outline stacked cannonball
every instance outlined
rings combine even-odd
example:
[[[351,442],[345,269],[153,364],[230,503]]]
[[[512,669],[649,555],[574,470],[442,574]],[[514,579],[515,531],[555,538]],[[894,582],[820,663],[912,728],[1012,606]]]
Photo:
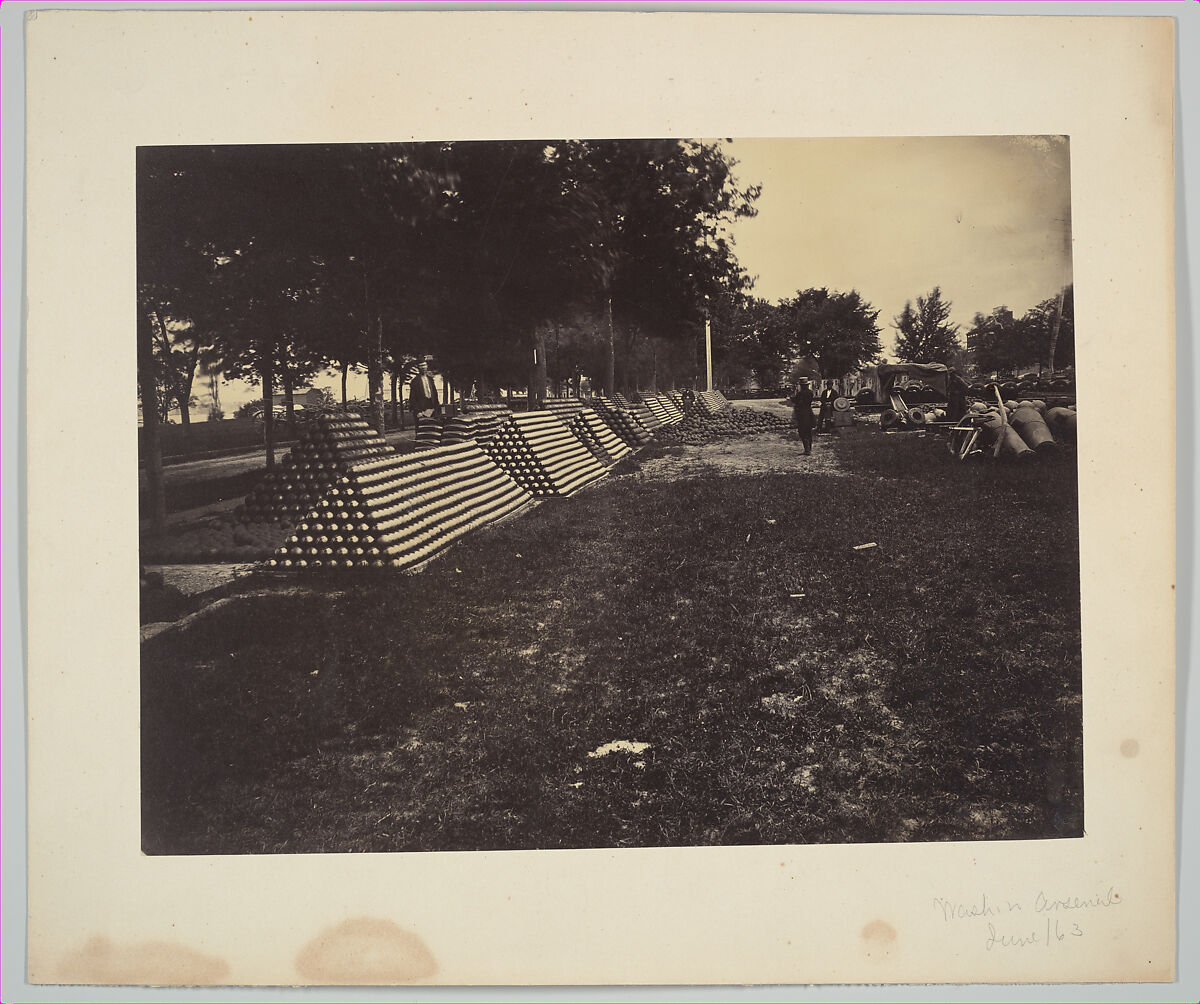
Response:
[[[643,401],[633,406],[633,413],[647,430],[653,435],[664,426],[664,422],[656,415],[654,411],[647,402]]]
[[[570,430],[596,459],[603,465],[607,467],[615,463],[617,458],[602,445],[595,432],[588,424],[581,411],[568,419],[567,423]]]
[[[472,438],[482,445],[490,441],[501,428],[512,421],[512,411],[503,405],[471,405],[465,415],[472,425]]]
[[[487,449],[498,465],[527,490],[540,497],[553,495],[568,496],[604,475],[605,468],[561,419],[547,412],[529,412],[514,416],[511,424],[500,431]]]
[[[786,420],[772,413],[754,409],[733,407],[717,415],[708,415],[696,410],[671,428],[662,430],[657,437],[660,442],[670,445],[699,445],[719,437],[750,435],[761,432],[784,430],[790,425]]]
[[[632,411],[626,410],[601,402],[597,410],[616,435],[632,448],[637,449],[649,442],[651,438],[651,434]]]
[[[485,448],[485,452],[522,487],[536,496],[543,497],[554,493],[549,477],[535,457],[532,449],[514,425],[510,424],[497,432]]]
[[[599,445],[615,462],[631,453],[631,447],[624,441],[616,435],[613,429],[594,408],[585,408],[579,415],[577,421],[589,431]]]
[[[324,496],[267,565],[283,571],[297,570],[382,567],[407,568],[418,565],[471,529],[507,515],[529,504],[533,499],[473,442],[449,445],[357,465]]]
[[[382,566],[387,564],[386,553],[379,540],[377,527],[368,507],[349,479],[344,477],[320,499],[304,519],[298,523],[292,536],[268,563],[269,568],[289,569]]]
[[[674,425],[683,419],[683,413],[667,395],[649,395],[644,398],[644,402],[661,425]]]
[[[720,414],[731,407],[730,403],[719,390],[702,391],[696,395],[696,401],[699,409],[711,415]]]
[[[314,502],[354,464],[395,453],[364,419],[323,416],[301,435],[290,453],[282,459],[278,468],[267,473],[235,513],[238,522],[246,524],[283,522],[292,523],[309,510]]]

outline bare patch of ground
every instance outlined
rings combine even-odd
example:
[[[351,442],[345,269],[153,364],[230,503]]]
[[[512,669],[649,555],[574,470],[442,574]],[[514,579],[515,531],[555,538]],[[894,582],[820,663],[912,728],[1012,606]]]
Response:
[[[642,460],[637,476],[654,481],[675,481],[683,478],[708,476],[807,472],[832,475],[847,475],[831,447],[832,436],[815,436],[813,454],[805,457],[802,446],[794,432],[783,433],[770,432],[749,436],[715,441],[700,445],[683,445],[664,448],[661,456],[649,456]]]

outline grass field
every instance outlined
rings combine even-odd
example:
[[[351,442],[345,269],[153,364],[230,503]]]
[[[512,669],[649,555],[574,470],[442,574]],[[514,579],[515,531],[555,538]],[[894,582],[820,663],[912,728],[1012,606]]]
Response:
[[[938,439],[872,434],[835,441],[831,464],[736,476],[700,464],[674,480],[649,476],[654,465],[683,452],[650,448],[628,473],[469,538],[416,576],[333,582],[311,592],[249,598],[143,645],[143,837],[149,854],[596,847],[1064,837],[1083,834],[1078,534],[1075,471],[1071,458],[1028,466],[955,463]],[[592,755],[617,741],[638,744]]]

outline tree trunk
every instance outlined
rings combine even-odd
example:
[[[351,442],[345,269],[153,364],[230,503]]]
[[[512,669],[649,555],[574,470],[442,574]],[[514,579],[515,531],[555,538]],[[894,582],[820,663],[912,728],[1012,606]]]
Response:
[[[167,392],[164,396],[164,405],[162,415],[165,422],[169,416],[169,401],[173,397],[180,412],[180,422],[185,445],[190,439],[190,414],[186,404],[190,397],[190,387],[185,391],[174,366],[170,340],[161,311],[156,309],[153,313],[156,328],[162,348]]]
[[[263,396],[264,445],[266,458],[266,470],[272,470],[275,465],[275,435],[273,397],[274,375],[274,358],[275,348],[269,336],[264,336],[260,348],[260,362]]]
[[[141,444],[148,488],[147,510],[153,536],[163,536],[166,530],[165,494],[163,481],[157,386],[153,354],[153,332],[149,317],[139,313],[137,333],[138,378],[142,403],[143,429]]]
[[[658,346],[657,339],[653,339],[651,343],[652,355],[652,366],[650,384],[650,392],[657,395],[657,362]]]
[[[181,413],[181,421],[185,442],[190,436],[190,401],[198,359],[200,344],[199,337],[194,337],[191,351],[188,356],[187,370],[183,380],[181,393],[178,400]]]
[[[188,405],[190,398],[190,394],[180,394],[177,398],[177,402],[180,412],[180,421],[182,429],[182,435],[186,443],[190,438],[190,409]]]
[[[1055,357],[1060,328],[1065,295],[1065,287],[1060,289],[1056,302],[1056,306],[1052,330],[1048,350],[1047,377],[1053,380],[1055,369]]]
[[[635,371],[634,352],[638,331],[635,326],[629,326],[628,331],[628,337],[624,339],[623,352],[624,356],[622,370],[621,390],[627,395],[637,389],[637,376]]]
[[[368,326],[367,335],[367,365],[371,423],[377,433],[382,435],[386,429],[382,382],[383,336],[383,325],[380,307],[373,299],[369,276],[364,272],[364,303]]]
[[[611,397],[615,389],[615,334],[613,320],[611,294],[606,299],[607,343],[607,353],[604,383],[604,389],[607,395]]]
[[[221,412],[219,382],[219,377],[215,371],[209,374],[209,388],[211,404],[211,409],[217,412]]]
[[[341,403],[344,408],[348,402],[347,391],[347,382],[349,365],[349,361],[341,361]]]
[[[390,375],[391,409],[391,417],[393,426],[398,426],[400,423],[400,419],[398,389],[398,374],[393,370]]]
[[[532,330],[530,341],[532,352],[532,367],[530,373],[528,393],[528,403],[529,411],[542,404],[545,398],[547,381],[547,372],[544,329],[538,325]]]
[[[295,438],[296,432],[296,426],[294,400],[293,375],[286,356],[286,351],[281,349],[279,362],[282,386],[285,396],[286,420],[288,433],[291,438]]]

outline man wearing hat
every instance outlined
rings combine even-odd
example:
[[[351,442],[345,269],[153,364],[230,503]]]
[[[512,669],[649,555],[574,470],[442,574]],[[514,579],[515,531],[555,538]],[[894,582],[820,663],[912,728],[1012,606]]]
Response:
[[[833,403],[838,396],[832,380],[827,380],[819,396],[820,405],[817,431],[826,432],[832,427]]]
[[[807,377],[800,377],[797,382],[797,388],[794,394],[784,402],[793,405],[793,421],[797,428],[799,437],[804,447],[804,455],[810,455],[812,448],[814,418],[812,410],[813,396]]]
[[[422,417],[428,419],[440,414],[440,406],[437,390],[425,359],[418,361],[418,371],[409,384],[409,407],[413,414],[415,430],[419,432]]]

